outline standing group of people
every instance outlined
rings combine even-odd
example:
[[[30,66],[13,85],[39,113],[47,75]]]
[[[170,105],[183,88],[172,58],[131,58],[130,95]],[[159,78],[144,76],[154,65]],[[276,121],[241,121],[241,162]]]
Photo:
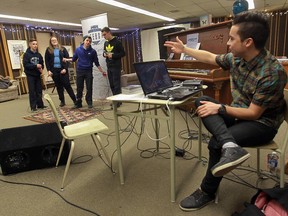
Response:
[[[49,41],[49,47],[47,47],[45,54],[45,62],[48,73],[48,76],[51,76],[54,82],[60,102],[60,108],[66,105],[64,94],[64,88],[74,103],[74,108],[82,108],[83,91],[85,82],[86,88],[86,93],[85,98],[88,108],[93,108],[93,100],[92,96],[93,84],[93,63],[105,77],[106,73],[102,68],[99,63],[97,51],[92,48],[92,38],[89,36],[83,36],[83,42],[80,46],[76,48],[75,52],[72,58],[69,58],[69,55],[65,47],[60,44],[55,36],[52,36]],[[29,47],[26,51],[23,58],[23,66],[28,80],[29,98],[31,111],[46,108],[42,99],[42,91],[41,76],[43,76],[44,61],[42,56],[38,51],[37,39],[29,39]],[[121,58],[125,56],[125,52],[121,42],[114,37],[108,27],[104,27],[101,32],[103,36],[106,40],[104,46],[104,51],[103,55],[106,59],[108,77],[111,90],[113,95],[121,93],[121,71],[122,67],[121,62]],[[75,94],[70,84],[70,80],[68,70],[69,62],[77,62],[76,77],[77,94]]]
[[[169,47],[174,53],[184,53],[200,61],[210,64],[217,65],[230,72],[233,101],[230,105],[221,104],[214,99],[207,96],[201,96],[195,101],[196,111],[206,128],[212,135],[208,145],[209,151],[209,161],[206,173],[199,188],[181,201],[179,205],[182,210],[189,211],[200,209],[213,201],[223,176],[241,164],[251,156],[243,147],[262,145],[272,140],[284,119],[284,112],[286,108],[283,91],[287,81],[287,76],[283,67],[279,62],[265,47],[270,32],[268,20],[264,13],[257,12],[244,12],[235,16],[229,34],[229,39],[227,43],[230,53],[218,55],[202,50],[197,50],[187,47],[177,36],[176,41],[166,41],[165,46]],[[47,49],[45,57],[48,72],[53,78],[61,101],[60,106],[65,105],[63,86],[75,104],[76,108],[82,107],[82,95],[84,79],[87,87],[86,102],[90,108],[92,104],[92,65],[95,64],[104,75],[104,72],[99,64],[96,51],[91,48],[91,38],[84,36],[84,43],[76,51],[72,59],[68,59],[67,51],[59,45],[55,37],[51,38],[50,45]],[[41,96],[40,76],[43,68],[43,58],[37,51],[37,43],[34,39],[29,42],[30,49],[26,51],[24,58],[24,65],[28,80],[30,104],[32,110],[44,107]],[[124,50],[121,44],[111,33],[109,28],[105,27],[102,31],[102,35],[106,40],[103,55],[106,59],[108,70],[107,70],[111,89],[114,95],[121,93],[120,83],[121,59],[125,54]],[[77,97],[75,97],[68,81],[67,66],[66,62],[78,60],[77,71]]]

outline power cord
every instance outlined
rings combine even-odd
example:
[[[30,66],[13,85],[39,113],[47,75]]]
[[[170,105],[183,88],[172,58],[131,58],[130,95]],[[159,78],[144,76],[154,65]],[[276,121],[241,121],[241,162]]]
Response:
[[[146,129],[146,134],[151,140],[156,141],[160,141],[167,138],[168,136],[169,135],[159,138],[154,138],[151,136],[150,135]],[[143,102],[141,99],[140,104],[140,110],[142,119],[145,119],[143,109]],[[166,106],[170,114],[170,110],[168,105],[169,99],[166,104]],[[155,132],[155,127],[154,130]]]
[[[93,158],[93,156],[91,155],[82,155],[80,156],[79,156],[75,158],[71,161],[71,164],[79,164],[86,163],[92,160]],[[86,160],[82,161],[77,161],[82,158],[88,158]]]
[[[87,212],[92,214],[95,215],[100,216],[99,214],[93,211],[82,207],[71,202],[66,199],[58,192],[53,189],[43,185],[34,184],[30,183],[26,183],[16,182],[8,181],[1,179],[0,180],[0,181],[4,183],[16,185],[20,185],[36,187],[43,188],[52,192],[59,196],[63,201],[72,206]]]
[[[255,186],[244,180],[241,176],[253,174],[258,174],[256,169],[249,166],[246,166],[248,167],[242,165],[236,168],[229,174],[223,177],[225,179],[242,185],[246,186],[250,188],[259,190],[260,188],[258,187],[259,181],[270,179],[276,183],[275,187],[276,186],[279,184],[279,179],[275,178],[275,175],[272,174],[267,172],[268,173],[266,173],[262,171],[261,174],[266,178],[258,178],[256,182],[256,186]],[[247,173],[240,175],[235,173],[236,170],[241,171],[247,171]],[[233,179],[234,178],[236,179]]]
[[[129,137],[133,134],[138,137],[136,145],[138,150],[140,151],[140,157],[145,158],[160,157],[166,159],[170,159],[170,146],[162,140],[168,136],[161,139],[155,139],[148,135],[151,140],[158,141],[162,146],[155,147],[149,148],[140,148],[140,141],[142,136],[145,132],[145,123],[147,119],[144,118],[143,107],[143,102],[140,102],[138,106],[138,111],[142,113],[142,117],[140,117],[141,121],[141,125],[140,132],[136,132],[136,124],[139,119],[138,117],[134,117],[131,120],[129,116],[120,116],[126,123],[125,125],[119,123],[120,129],[120,136],[124,134],[124,133],[128,133],[127,137],[124,139],[120,145],[122,149],[122,147],[127,141]],[[198,157],[189,152],[192,148],[192,139],[188,138],[189,139],[185,138],[186,140],[183,145],[182,149],[176,146],[176,154],[178,150],[183,152],[178,155],[175,155],[181,157],[185,160],[191,160]],[[107,145],[109,145],[109,140],[111,136],[115,136],[115,131],[105,135],[107,135]],[[111,168],[113,163],[112,163],[114,156],[118,149],[115,149],[111,156]],[[201,160],[204,166],[208,160],[206,157],[202,157]],[[154,123],[153,119],[151,119],[152,128],[156,131],[156,126]],[[157,127],[161,127],[159,121],[157,126]],[[166,107],[167,111],[170,112],[169,108]],[[169,132],[169,123],[167,126]],[[149,110],[145,112],[152,112]],[[114,119],[108,119],[112,121]],[[187,123],[187,119],[185,122]],[[162,111],[165,112],[165,110]]]
[[[127,124],[133,128],[132,130],[126,132],[125,128],[124,130],[120,129],[120,136],[124,133],[128,133],[127,137],[126,137],[122,143],[120,143],[120,148],[122,148],[122,147],[126,142],[131,135],[133,133],[134,133],[138,136],[136,132],[134,130],[137,120],[137,117],[133,117],[129,124]],[[112,152],[111,157],[111,168],[113,171],[113,163],[112,163],[114,156],[117,151],[117,149],[116,149]],[[114,130],[113,133],[112,131],[108,137],[107,135],[107,141],[110,142],[108,141],[111,136],[116,133],[115,132]],[[113,135],[114,137],[116,135]]]

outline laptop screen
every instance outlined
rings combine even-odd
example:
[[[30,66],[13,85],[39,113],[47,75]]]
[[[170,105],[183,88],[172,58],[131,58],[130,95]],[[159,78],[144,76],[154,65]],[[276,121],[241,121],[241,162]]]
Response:
[[[164,61],[158,60],[160,61],[152,61],[136,63],[133,64],[140,83],[143,91],[145,95],[163,90],[169,88],[173,86],[172,80],[169,75]]]

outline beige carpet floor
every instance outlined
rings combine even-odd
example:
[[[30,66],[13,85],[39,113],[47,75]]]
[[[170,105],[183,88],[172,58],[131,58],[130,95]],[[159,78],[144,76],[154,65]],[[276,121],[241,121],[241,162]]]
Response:
[[[180,210],[178,205],[181,200],[198,188],[205,173],[207,167],[205,162],[208,155],[206,140],[210,139],[208,134],[204,131],[204,141],[202,147],[203,161],[197,160],[198,148],[197,141],[193,139],[193,130],[197,131],[197,127],[194,123],[192,118],[188,117],[182,112],[177,112],[176,127],[176,146],[187,151],[184,157],[176,157],[176,203],[170,202],[170,169],[169,154],[167,133],[167,125],[165,121],[160,121],[160,137],[162,137],[158,152],[154,141],[148,137],[153,137],[154,123],[148,119],[143,122],[140,118],[124,117],[120,118],[122,149],[125,178],[125,184],[121,185],[119,180],[115,139],[113,114],[108,102],[94,101],[95,108],[102,110],[102,114],[97,117],[109,126],[109,131],[100,134],[106,148],[112,159],[111,164],[116,173],[112,174],[110,170],[100,159],[89,137],[77,140],[72,164],[67,177],[64,191],[59,190],[64,170],[64,166],[29,171],[0,177],[0,215],[11,216],[19,215],[24,216],[60,216],[87,216],[91,215],[112,216],[180,216],[195,215],[199,216],[216,215],[227,216],[234,212],[243,208],[243,203],[250,200],[257,190],[247,185],[243,182],[261,187],[271,187],[276,183],[270,179],[259,181],[255,173],[250,171],[237,170],[232,174],[227,175],[221,184],[219,202],[218,204],[213,203],[200,210],[187,213]],[[1,128],[21,127],[38,123],[23,119],[24,115],[30,115],[27,95],[23,95],[18,99],[0,103],[0,116]],[[244,168],[255,167],[255,154],[254,150],[249,150],[253,156],[243,164]],[[55,103],[59,103],[56,93],[51,94],[52,89],[48,89]],[[132,109],[134,105],[124,104],[120,109]],[[263,154],[262,168],[265,168],[265,154]],[[67,101],[68,107],[72,105],[72,101]],[[191,131],[187,132],[187,124]],[[192,137],[187,140],[188,135]]]

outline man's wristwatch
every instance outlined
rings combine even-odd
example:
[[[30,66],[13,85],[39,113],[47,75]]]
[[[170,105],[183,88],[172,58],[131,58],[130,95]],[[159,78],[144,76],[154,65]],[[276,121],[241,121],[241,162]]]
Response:
[[[226,113],[226,108],[224,104],[221,104],[221,105],[218,110],[218,113],[221,115],[225,115]]]

